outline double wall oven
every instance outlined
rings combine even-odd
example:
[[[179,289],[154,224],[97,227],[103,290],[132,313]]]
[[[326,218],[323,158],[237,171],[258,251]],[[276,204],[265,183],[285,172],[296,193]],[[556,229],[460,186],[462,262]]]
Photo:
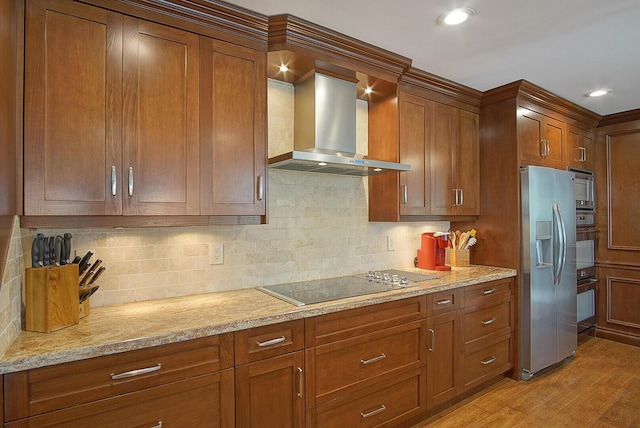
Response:
[[[570,169],[575,175],[576,205],[576,257],[577,279],[577,310],[578,334],[585,332],[595,326],[596,296],[597,282],[595,262],[595,254],[597,234],[595,227],[595,205],[594,178],[592,172],[575,169]]]

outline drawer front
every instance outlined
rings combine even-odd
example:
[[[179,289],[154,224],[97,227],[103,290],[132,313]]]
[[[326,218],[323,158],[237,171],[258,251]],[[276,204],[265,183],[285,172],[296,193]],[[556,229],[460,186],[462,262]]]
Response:
[[[309,421],[308,425],[315,427],[370,427],[384,425],[396,425],[403,421],[417,417],[426,412],[426,394],[425,390],[426,380],[425,368],[404,373],[391,380],[382,382],[353,394],[348,395],[330,403],[316,407],[310,410]]]
[[[428,317],[460,309],[459,298],[459,290],[448,290],[427,295],[427,317]]]
[[[511,285],[512,279],[505,279],[475,285],[464,288],[464,307],[468,307],[486,304],[493,304],[510,300],[511,292]]]
[[[378,331],[387,328],[426,318],[426,296],[404,299],[396,301],[333,313],[305,319],[305,339],[307,348],[350,338],[355,336]]]
[[[65,428],[84,427],[119,428],[124,426],[131,427],[234,427],[233,402],[233,370],[229,369],[218,373],[205,375],[124,395],[16,421],[5,425],[5,427],[17,428],[38,427],[44,426]]]
[[[235,353],[236,365],[239,365],[295,351],[302,350],[304,346],[304,320],[296,320],[277,324],[258,327],[240,331],[235,333]]]
[[[469,313],[465,313],[463,322],[464,328],[463,334],[465,346],[473,344],[478,341],[486,341],[490,335],[497,334],[510,333],[510,316],[511,312],[510,307],[510,302],[506,302],[499,305],[477,310]]]
[[[5,420],[13,420],[114,396],[225,369],[233,366],[233,334],[226,334],[90,359],[4,375],[4,389],[15,392],[5,397]]]
[[[403,325],[367,335],[307,350],[307,371],[312,380],[308,385],[307,404],[311,405],[329,400],[351,391],[379,381],[385,377],[392,376],[402,371],[423,366],[426,360],[426,347],[425,343],[426,321],[422,321]]]
[[[498,375],[505,372],[511,368],[510,359],[510,340],[508,338],[498,343],[465,356],[463,364],[464,375],[464,388],[467,389],[473,387]]]

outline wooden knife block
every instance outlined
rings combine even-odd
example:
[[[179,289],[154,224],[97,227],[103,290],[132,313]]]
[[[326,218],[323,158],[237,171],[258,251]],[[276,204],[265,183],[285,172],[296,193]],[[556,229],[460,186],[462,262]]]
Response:
[[[25,278],[25,330],[40,332],[50,332],[79,323],[78,283],[79,279],[78,264],[70,264],[62,266],[50,266],[35,268],[27,268]]]

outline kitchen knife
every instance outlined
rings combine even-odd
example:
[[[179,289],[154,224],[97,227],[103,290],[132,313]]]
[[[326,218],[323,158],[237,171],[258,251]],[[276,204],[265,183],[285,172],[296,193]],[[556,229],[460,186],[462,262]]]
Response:
[[[81,280],[79,284],[79,287],[83,287],[87,281],[89,279],[93,276],[99,266],[102,262],[101,258],[96,260],[96,261],[84,275]]]
[[[79,266],[79,274],[81,274],[85,272],[89,265],[89,259],[94,255],[93,251],[89,250],[81,260],[80,259]]]
[[[37,268],[35,267],[40,267],[44,266],[43,259],[44,246],[43,243],[44,237],[42,233],[38,233],[34,239],[32,245],[32,249],[31,253],[32,259],[32,267]]]
[[[62,250],[63,241],[63,237],[59,235],[57,235],[54,239],[54,248],[53,253],[54,255],[53,262],[56,266],[60,266],[61,264]]]
[[[51,262],[51,257],[49,254],[49,238],[44,236],[43,241],[43,265],[45,266],[49,266]]]
[[[88,284],[89,285],[93,284],[98,278],[106,269],[104,266],[101,266],[93,276],[91,279]]]
[[[70,233],[64,233],[63,240],[63,249],[61,259],[61,264],[65,265],[70,263],[71,248],[71,244],[72,234]]]
[[[55,236],[50,236],[47,243],[48,247],[49,261],[49,265],[54,265],[55,263],[54,256],[55,240]]]
[[[72,262],[70,263],[75,264],[79,264],[81,260],[81,257],[79,256],[75,256]]]
[[[94,286],[84,290],[82,290],[79,295],[79,303],[81,304],[88,299],[91,295],[95,293],[99,287],[100,286]]]

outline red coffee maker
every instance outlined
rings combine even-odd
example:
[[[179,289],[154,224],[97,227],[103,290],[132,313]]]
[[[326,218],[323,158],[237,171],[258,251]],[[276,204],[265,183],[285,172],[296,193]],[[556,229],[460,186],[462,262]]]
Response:
[[[417,250],[417,267],[423,269],[445,271],[451,270],[451,267],[445,264],[446,249],[449,245],[449,234],[444,232],[428,232],[421,235],[421,248]]]

